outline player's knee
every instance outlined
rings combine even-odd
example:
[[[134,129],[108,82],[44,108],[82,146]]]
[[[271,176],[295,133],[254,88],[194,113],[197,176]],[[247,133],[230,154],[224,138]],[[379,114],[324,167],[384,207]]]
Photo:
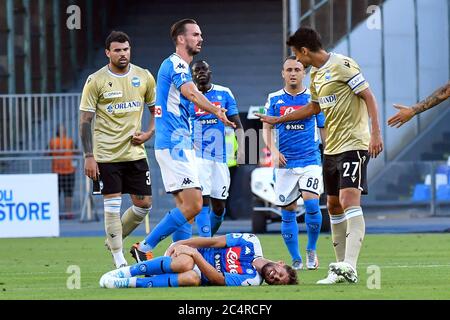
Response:
[[[339,201],[329,200],[327,202],[327,208],[330,214],[339,214],[343,213],[343,209]]]
[[[292,211],[296,211],[297,207],[297,203],[296,201],[292,203],[287,206],[281,208],[285,209],[283,210]]]
[[[188,219],[194,217],[201,211],[203,204],[202,198],[201,197],[198,199],[190,199],[192,200],[188,202],[190,203],[183,203],[183,207],[181,210],[185,215]]]
[[[172,259],[171,268],[173,272],[177,273],[181,273],[185,272],[190,271],[192,270],[194,266],[194,262],[193,258],[187,255],[183,254],[180,255]]]
[[[152,206],[152,197],[150,196],[146,196],[144,197],[134,197],[133,200],[133,204],[137,207],[148,209]]]
[[[198,286],[201,284],[201,280],[199,276],[195,271],[191,270],[186,272],[185,272],[178,277],[180,277],[179,282],[180,283],[181,283],[185,286]]]

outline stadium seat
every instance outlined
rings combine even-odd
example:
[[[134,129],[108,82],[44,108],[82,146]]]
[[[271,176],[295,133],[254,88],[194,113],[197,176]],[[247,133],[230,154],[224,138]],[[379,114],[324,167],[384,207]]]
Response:
[[[448,183],[448,174],[438,173],[435,176],[435,180],[436,188],[437,188],[442,185],[447,185]],[[431,176],[429,173],[425,178],[425,185],[430,186],[431,186]]]
[[[430,201],[431,197],[431,190],[429,185],[421,184],[417,184],[415,187],[414,192],[412,197],[412,201],[418,202],[425,201]]]
[[[436,193],[436,197],[438,201],[450,201],[450,185],[442,185],[440,186],[439,186]]]

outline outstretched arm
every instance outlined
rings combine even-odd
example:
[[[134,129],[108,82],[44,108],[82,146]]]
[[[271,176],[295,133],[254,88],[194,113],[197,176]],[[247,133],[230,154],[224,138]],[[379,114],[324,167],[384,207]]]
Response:
[[[230,122],[226,116],[226,110],[222,108],[218,108],[215,106],[200,92],[192,81],[190,81],[183,84],[180,89],[182,94],[189,100],[195,104],[202,109],[210,113],[215,115],[226,125],[235,128],[236,125],[232,122]]]
[[[321,110],[319,104],[315,102],[310,102],[305,106],[286,115],[279,117],[269,116],[257,113],[255,115],[259,117],[261,121],[272,125],[285,122],[301,120],[308,118],[316,114],[320,113]]]
[[[434,107],[450,97],[450,80],[447,84],[441,87],[434,92],[428,97],[410,108],[406,106],[398,104],[394,104],[394,107],[399,110],[399,112],[387,120],[389,126],[398,128],[408,121],[416,115]]]

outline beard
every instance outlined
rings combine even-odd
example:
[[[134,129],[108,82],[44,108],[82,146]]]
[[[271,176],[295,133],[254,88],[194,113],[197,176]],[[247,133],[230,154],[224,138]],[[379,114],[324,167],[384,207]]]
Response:
[[[196,47],[191,47],[188,45],[187,44],[186,49],[187,53],[191,56],[194,56],[200,53],[200,50],[195,46]]]
[[[119,61],[115,62],[111,61],[112,64],[117,68],[122,70],[128,68],[129,64],[130,63],[128,59],[127,58],[126,64],[124,61],[123,63]]]

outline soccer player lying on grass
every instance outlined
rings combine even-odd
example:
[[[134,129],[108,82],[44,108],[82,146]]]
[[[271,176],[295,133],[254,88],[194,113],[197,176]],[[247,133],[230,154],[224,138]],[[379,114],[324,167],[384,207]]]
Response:
[[[259,239],[253,234],[232,233],[227,235],[210,238],[195,238],[179,241],[172,244],[163,256],[108,272],[101,277],[99,286],[107,288],[138,288],[161,287],[196,286],[203,285],[234,286],[261,285],[264,281],[270,285],[278,285],[297,284],[297,276],[296,271],[282,261],[274,262],[263,257],[262,249]],[[137,277],[144,275],[148,277]]]

